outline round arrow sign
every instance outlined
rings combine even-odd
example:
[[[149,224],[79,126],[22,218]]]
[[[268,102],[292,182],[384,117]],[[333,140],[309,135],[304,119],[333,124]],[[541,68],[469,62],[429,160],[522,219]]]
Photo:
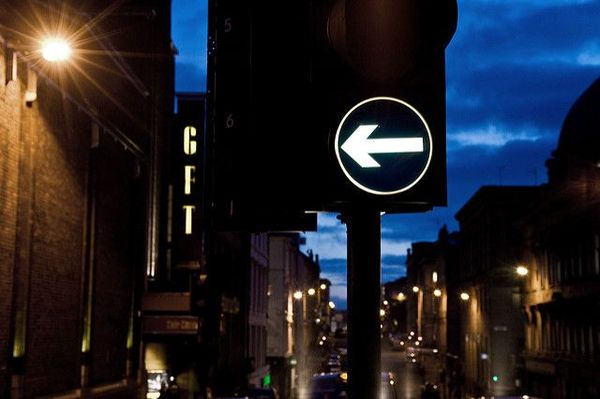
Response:
[[[432,155],[432,138],[430,130],[424,118],[413,106],[399,99],[388,97],[375,97],[360,102],[347,112],[339,124],[335,138],[335,150],[338,162],[343,172],[354,185],[367,192],[379,195],[391,195],[406,191],[418,183],[428,169]]]

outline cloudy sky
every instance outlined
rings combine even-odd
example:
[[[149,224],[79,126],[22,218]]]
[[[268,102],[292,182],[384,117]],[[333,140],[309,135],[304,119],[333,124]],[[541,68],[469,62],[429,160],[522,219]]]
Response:
[[[382,219],[382,279],[387,282],[405,274],[405,256],[411,242],[435,240],[440,227],[445,224],[452,230],[458,229],[454,215],[481,185],[530,185],[543,183],[547,180],[544,162],[556,146],[563,119],[575,100],[600,74],[600,0],[459,0],[459,17],[458,30],[447,50],[447,119],[448,207],[421,214],[407,215],[385,215]],[[173,0],[173,38],[180,53],[177,58],[176,86],[179,91],[204,90],[206,77],[206,0]],[[322,274],[333,282],[333,294],[340,307],[345,307],[346,261],[345,227],[339,223],[335,214],[319,214],[319,232],[307,234],[307,248],[320,254]]]

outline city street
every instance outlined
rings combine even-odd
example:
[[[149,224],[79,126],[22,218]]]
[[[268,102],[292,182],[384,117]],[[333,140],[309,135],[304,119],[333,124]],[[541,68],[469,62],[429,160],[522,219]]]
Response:
[[[397,393],[400,395],[398,399],[411,399],[420,398],[421,390],[423,383],[423,378],[418,367],[409,362],[404,351],[393,351],[390,345],[382,342],[381,365],[382,371],[388,371],[394,373],[396,380],[395,384],[397,388]]]
[[[509,1],[471,0],[300,0],[296,1],[232,0],[0,0],[0,398],[145,399],[600,399],[600,0]]]

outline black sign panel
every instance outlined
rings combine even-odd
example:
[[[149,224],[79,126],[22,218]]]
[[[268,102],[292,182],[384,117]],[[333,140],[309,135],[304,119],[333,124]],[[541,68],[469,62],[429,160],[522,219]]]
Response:
[[[337,130],[335,138],[335,150],[338,162],[345,175],[355,186],[368,193],[379,195],[392,195],[407,191],[417,184],[425,174],[432,160],[433,148],[431,131],[426,121],[416,108],[404,101],[390,97],[375,97],[363,101],[353,107],[343,118]]]

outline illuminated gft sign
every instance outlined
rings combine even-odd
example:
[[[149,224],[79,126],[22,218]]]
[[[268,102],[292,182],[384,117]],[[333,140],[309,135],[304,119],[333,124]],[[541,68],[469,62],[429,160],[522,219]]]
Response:
[[[203,174],[202,170],[203,160],[203,131],[197,128],[197,124],[184,116],[178,125],[174,139],[173,152],[173,182],[170,197],[172,198],[171,233],[172,259],[174,267],[195,268],[200,267],[202,262],[203,230],[202,222],[203,218]]]
[[[183,152],[185,156],[184,159],[194,159],[198,149],[196,140],[197,132],[195,126],[185,126],[183,133]],[[192,189],[196,182],[195,173],[196,175],[196,166],[194,165],[184,164],[184,179],[183,190],[184,198],[191,199]],[[196,205],[184,203],[182,206],[184,214],[184,235],[192,235],[194,230],[193,215],[196,210]]]

